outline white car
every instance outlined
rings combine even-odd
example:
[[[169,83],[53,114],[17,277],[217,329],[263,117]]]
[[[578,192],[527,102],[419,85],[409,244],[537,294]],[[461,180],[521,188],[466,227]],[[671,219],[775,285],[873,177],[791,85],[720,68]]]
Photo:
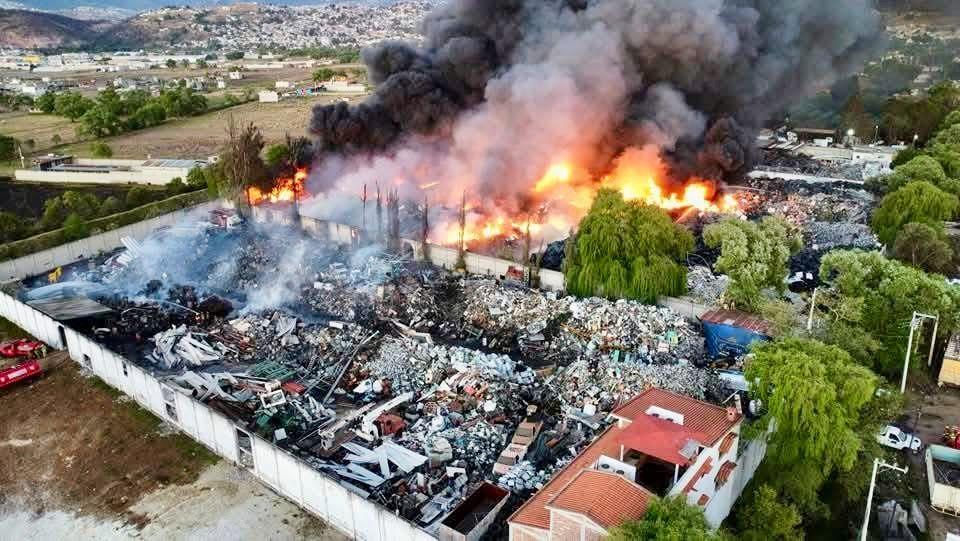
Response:
[[[914,452],[918,452],[920,450],[922,443],[920,439],[914,435],[905,432],[893,425],[886,425],[877,436],[877,441],[881,444],[898,450],[909,449]]]

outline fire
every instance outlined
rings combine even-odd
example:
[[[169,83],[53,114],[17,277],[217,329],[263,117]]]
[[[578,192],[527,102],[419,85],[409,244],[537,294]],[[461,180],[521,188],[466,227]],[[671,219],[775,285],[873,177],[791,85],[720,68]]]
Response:
[[[293,177],[280,178],[276,180],[272,189],[268,192],[264,192],[256,187],[249,187],[247,190],[248,201],[253,205],[258,205],[267,202],[271,203],[301,201],[305,198],[309,196],[305,188],[305,181],[308,175],[306,169],[298,169]]]
[[[560,238],[587,213],[600,187],[618,190],[627,201],[637,201],[656,206],[682,216],[692,212],[711,213],[737,212],[738,204],[731,195],[718,193],[716,181],[694,177],[677,186],[666,181],[668,175],[657,149],[633,149],[626,151],[615,163],[612,172],[598,180],[571,160],[559,160],[549,166],[531,189],[532,199],[546,211],[532,214],[536,217],[487,214],[480,200],[467,201],[466,209],[467,219],[463,234],[464,243],[502,238],[519,239],[526,235],[528,219],[530,233],[533,238]],[[442,224],[432,240],[455,246],[460,238],[460,224],[455,221]],[[434,187],[435,182],[420,188]]]

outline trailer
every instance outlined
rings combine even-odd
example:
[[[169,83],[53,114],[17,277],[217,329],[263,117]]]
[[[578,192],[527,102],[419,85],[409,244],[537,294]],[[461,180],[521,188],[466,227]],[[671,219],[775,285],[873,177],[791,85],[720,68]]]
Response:
[[[932,508],[939,512],[955,516],[960,516],[960,450],[933,444],[926,449],[925,458],[931,503]]]

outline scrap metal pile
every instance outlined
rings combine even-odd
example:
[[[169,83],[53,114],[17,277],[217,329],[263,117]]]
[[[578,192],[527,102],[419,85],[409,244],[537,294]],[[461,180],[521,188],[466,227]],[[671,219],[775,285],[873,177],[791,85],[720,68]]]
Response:
[[[494,280],[463,276],[370,250],[347,253],[292,231],[267,233],[195,228],[188,234],[165,233],[165,242],[146,241],[117,268],[116,258],[84,272],[84,278],[114,292],[103,300],[115,313],[80,328],[162,376],[174,388],[208,404],[246,430],[287,449],[354,492],[381,503],[428,528],[461,500],[469,488],[481,480],[493,481],[522,496],[540,487],[603,429],[607,413],[651,384],[699,398],[723,399],[718,376],[696,367],[705,357],[699,327],[667,309],[626,301],[564,297]],[[513,442],[521,424],[538,427],[519,452]],[[172,260],[191,260],[190,270]]]
[[[768,171],[779,171],[785,173],[810,175],[819,177],[836,178],[858,181],[863,181],[865,168],[863,163],[841,162],[840,163],[815,159],[801,154],[790,153],[774,150],[761,150],[757,165]]]

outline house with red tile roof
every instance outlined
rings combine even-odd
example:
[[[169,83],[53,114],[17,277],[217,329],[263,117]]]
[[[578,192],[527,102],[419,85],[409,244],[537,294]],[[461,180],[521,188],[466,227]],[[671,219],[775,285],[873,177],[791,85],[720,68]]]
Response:
[[[742,417],[734,408],[725,408],[657,388],[651,388],[614,410],[610,415],[616,421],[509,518],[510,541],[598,540],[605,538],[609,530],[625,521],[642,519],[651,500],[657,497],[682,495],[689,504],[702,508],[709,523],[716,528],[725,519],[746,483],[753,474],[765,450],[760,442],[750,445],[750,456],[741,456],[739,448]]]

